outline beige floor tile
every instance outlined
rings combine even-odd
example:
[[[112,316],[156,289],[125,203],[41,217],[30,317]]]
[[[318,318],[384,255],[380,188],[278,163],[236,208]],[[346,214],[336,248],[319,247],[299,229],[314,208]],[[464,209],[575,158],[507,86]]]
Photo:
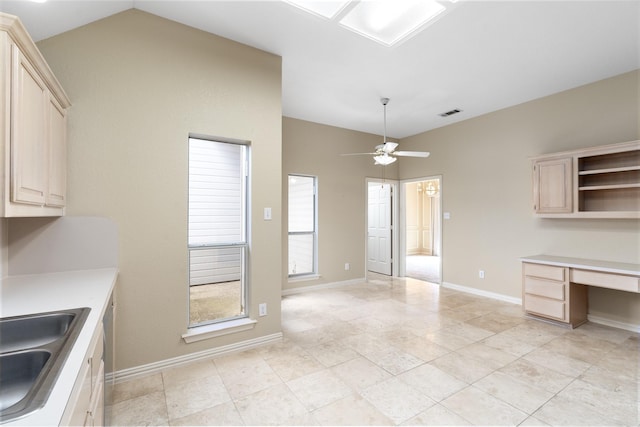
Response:
[[[160,391],[123,401],[114,404],[112,410],[112,424],[118,426],[137,426],[144,425],[155,426],[168,425],[169,420],[167,412],[167,408],[164,392]]]
[[[484,377],[494,371],[494,368],[488,366],[483,362],[477,359],[452,352],[434,360],[428,363],[444,371],[458,379],[469,384],[470,384]]]
[[[517,316],[509,315],[493,311],[489,311],[489,312],[479,317],[474,318],[465,322],[470,325],[496,333],[504,331],[524,322],[523,316]]]
[[[457,325],[447,327],[441,330],[441,332],[448,334],[456,335],[471,341],[472,342],[476,342],[487,338],[495,334],[494,332],[470,325],[469,323],[465,322],[465,323]]]
[[[357,352],[351,348],[345,346],[338,341],[334,340],[334,341],[327,342],[307,349],[308,353],[325,366],[330,367],[350,360],[359,356]]]
[[[630,338],[635,336],[637,340],[638,334],[625,330],[588,322],[573,331],[574,334],[579,335],[583,334],[592,338],[597,338],[616,344],[621,344]]]
[[[572,357],[557,353],[543,346],[533,351],[526,354],[523,359],[543,365],[560,373],[574,377],[577,377],[586,371],[591,365],[591,364]]]
[[[289,381],[287,384],[290,389],[296,396],[301,403],[310,411],[317,409],[352,394],[353,390],[339,378],[327,369],[322,371],[317,372]]]
[[[418,358],[400,350],[394,347],[387,347],[385,349],[366,354],[365,357],[377,365],[393,375],[397,375],[414,368],[424,363],[424,361]]]
[[[399,349],[416,357],[425,362],[428,362],[452,351],[435,343],[425,338],[418,337],[396,345]]]
[[[539,364],[523,359],[519,359],[499,370],[527,384],[538,387],[553,393],[557,393],[574,380],[571,376],[565,375]]]
[[[614,391],[608,390],[580,380],[576,380],[559,393],[557,397],[563,397],[589,407],[596,411],[603,416],[622,424],[629,425],[638,425],[640,421],[638,418],[638,389],[625,391],[619,390]]]
[[[408,426],[466,426],[471,424],[463,418],[456,414],[440,404],[436,404],[430,408],[414,417],[402,424]]]
[[[526,420],[519,424],[519,427],[535,427],[544,426],[548,426],[550,425],[532,416],[529,416]]]
[[[605,426],[628,425],[607,417],[600,413],[592,407],[562,396],[556,396],[532,415],[536,418],[550,425],[557,426]]]
[[[369,333],[362,333],[338,340],[339,344],[344,346],[353,350],[362,355],[375,352],[376,351],[381,351],[387,348],[391,344]]]
[[[443,332],[449,328],[441,329],[436,331],[427,333],[425,337],[432,342],[440,346],[452,351],[462,348],[466,346],[474,343],[475,341],[461,336],[449,333]]]
[[[511,336],[506,335],[499,333],[482,341],[483,344],[487,345],[511,354],[515,356],[520,357],[536,349],[537,346],[515,339]]]
[[[233,402],[228,402],[212,407],[181,418],[171,420],[171,426],[238,426],[243,425],[243,421],[238,412]]]
[[[488,394],[472,386],[463,390],[442,401],[441,404],[451,411],[476,425],[490,425],[494,426],[503,425],[516,425],[525,420],[529,415]]]
[[[598,365],[593,365],[578,378],[581,380],[609,391],[620,393],[640,395],[640,384],[634,376],[640,368],[640,364],[635,368],[632,373],[625,371],[613,371]]]
[[[238,399],[269,387],[282,383],[281,379],[269,365],[262,358],[251,358],[249,363],[244,363],[232,369],[220,369],[220,375],[232,399]]]
[[[321,364],[312,356],[305,352],[303,353],[293,353],[272,358],[266,361],[279,377],[285,382],[326,368]]]
[[[503,367],[517,359],[517,357],[511,354],[484,344],[482,343],[475,343],[457,350],[456,353],[482,361],[487,366],[495,370]]]
[[[327,426],[386,426],[393,425],[393,422],[379,411],[363,397],[353,394],[316,410],[312,414],[314,419],[318,425]]]
[[[560,326],[553,325],[540,321],[528,319],[523,323],[500,333],[515,340],[521,341],[534,346],[540,346],[545,344],[553,339],[562,335],[568,331],[568,330]]]
[[[212,360],[204,360],[206,361],[201,361],[178,366],[173,368],[162,370],[162,376],[165,387],[183,382],[187,382],[204,377],[213,375],[217,376],[218,374],[217,370]]]
[[[282,301],[283,340],[278,343],[172,369],[117,385],[112,409],[114,425],[279,425],[464,425],[639,425],[640,334],[588,323],[574,330],[522,316],[522,307],[413,280],[373,275],[369,281],[338,288],[285,296]]]
[[[607,353],[614,349],[617,345],[602,339],[587,336],[582,334],[567,333],[567,334],[552,340],[540,348],[559,354],[590,364],[596,363],[604,358]]]
[[[397,378],[410,385],[425,395],[438,402],[468,386],[468,384],[458,379],[436,367],[430,364],[425,364],[400,375]]]
[[[219,376],[215,375],[202,378],[188,382],[181,382],[165,388],[166,401],[169,418],[172,420],[187,416],[205,409],[230,401],[230,397],[228,392]]]
[[[486,376],[472,385],[524,412],[530,414],[534,412],[555,395],[551,392],[547,391],[538,387],[524,383],[504,373],[498,371]]]
[[[397,425],[415,416],[421,412],[437,403],[431,399],[406,383],[401,381],[397,378],[391,378],[361,391],[361,395],[366,399],[383,414],[390,419]]]
[[[245,425],[305,425],[314,424],[310,414],[285,384],[278,384],[247,396],[235,401],[236,407]]]
[[[160,391],[161,393],[164,389],[162,375],[160,373],[137,378],[116,384],[114,388],[113,397],[113,403],[117,403],[123,401]]]
[[[369,387],[391,377],[389,373],[363,357],[359,357],[330,368],[333,373],[354,389],[359,391]]]

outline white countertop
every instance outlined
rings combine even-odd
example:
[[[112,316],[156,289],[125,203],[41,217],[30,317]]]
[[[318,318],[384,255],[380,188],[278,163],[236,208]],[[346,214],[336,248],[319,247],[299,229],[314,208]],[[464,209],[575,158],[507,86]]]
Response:
[[[118,272],[117,268],[104,268],[106,269],[83,270],[32,275],[10,276],[0,281],[0,317],[6,317],[84,307],[89,307],[91,310],[57,380],[45,406],[41,409],[23,418],[11,421],[11,425],[27,426],[40,425],[58,425],[61,419],[96,328],[100,325],[110,296],[115,285]]]
[[[536,255],[519,258],[522,262],[550,265],[580,269],[635,276],[640,276],[640,264],[615,262],[607,261],[586,259],[545,255]]]

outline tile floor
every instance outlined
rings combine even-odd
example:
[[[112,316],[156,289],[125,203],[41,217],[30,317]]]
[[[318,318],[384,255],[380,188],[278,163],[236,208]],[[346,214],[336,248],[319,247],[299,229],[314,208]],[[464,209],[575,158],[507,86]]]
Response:
[[[117,385],[114,394],[113,425],[527,425],[616,425],[639,426],[639,387],[640,334],[589,323],[572,330],[523,317],[520,306],[450,290],[414,279],[375,279],[360,284],[284,297],[282,302],[284,342],[172,369]]]

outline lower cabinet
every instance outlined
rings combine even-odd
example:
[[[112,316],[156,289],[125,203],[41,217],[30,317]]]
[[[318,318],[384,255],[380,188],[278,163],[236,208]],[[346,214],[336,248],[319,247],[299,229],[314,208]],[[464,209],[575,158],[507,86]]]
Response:
[[[82,426],[100,426],[104,425],[104,390],[103,333],[102,324],[97,329],[92,339],[92,343],[85,357],[85,362],[78,376],[71,396],[69,400],[62,420],[61,425]]]
[[[587,286],[570,282],[569,268],[529,263],[523,263],[523,306],[526,313],[569,324],[571,327],[575,327],[587,321]]]

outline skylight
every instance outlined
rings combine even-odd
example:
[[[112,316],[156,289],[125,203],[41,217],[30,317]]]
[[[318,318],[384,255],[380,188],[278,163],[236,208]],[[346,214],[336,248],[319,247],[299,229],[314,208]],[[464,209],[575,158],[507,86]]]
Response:
[[[445,7],[435,1],[429,0],[380,0],[376,1],[366,1],[357,3],[340,21],[342,25],[355,32],[388,46],[392,46],[422,27],[428,22],[444,11]]]
[[[447,10],[444,5],[434,0],[354,0],[348,1],[318,0],[283,0],[286,2],[308,12],[321,16],[327,19],[338,21],[342,26],[363,36],[373,40],[386,46],[392,46],[416,34],[435,18]],[[449,0],[449,7],[457,0]]]
[[[285,2],[304,10],[321,16],[330,19],[334,18],[351,0],[341,1],[334,1],[330,0],[326,1],[316,0],[284,0]]]

